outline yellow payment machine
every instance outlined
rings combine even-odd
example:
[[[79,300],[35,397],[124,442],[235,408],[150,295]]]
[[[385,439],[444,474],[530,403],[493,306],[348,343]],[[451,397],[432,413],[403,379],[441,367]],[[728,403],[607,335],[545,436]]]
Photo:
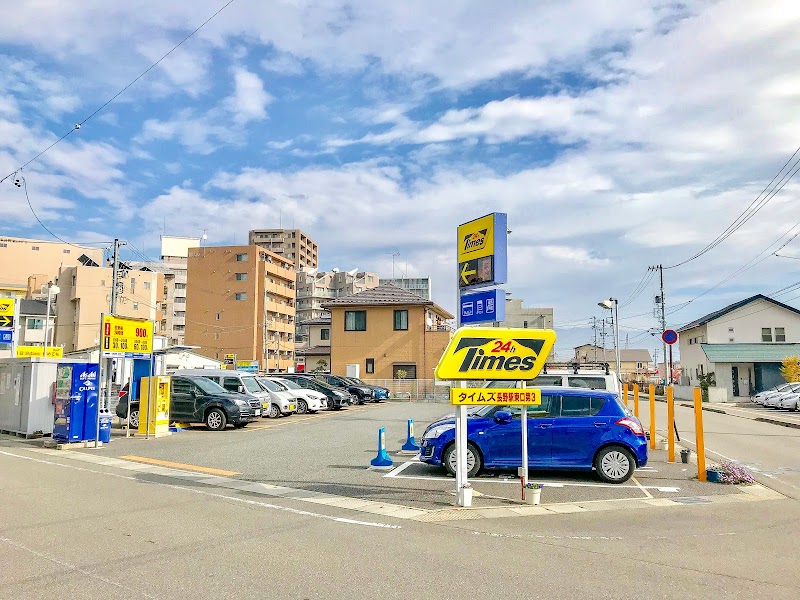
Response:
[[[154,376],[152,377],[142,377],[140,384],[140,404],[138,433],[156,436],[170,435],[169,426],[170,399],[171,389],[171,378],[167,376]]]

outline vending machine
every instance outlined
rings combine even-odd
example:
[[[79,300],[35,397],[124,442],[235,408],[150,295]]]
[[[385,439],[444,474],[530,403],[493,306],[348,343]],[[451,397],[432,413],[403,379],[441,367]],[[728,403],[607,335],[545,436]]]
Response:
[[[95,363],[60,363],[58,367],[54,395],[54,419],[53,438],[67,442],[95,440],[97,425],[99,365]]]

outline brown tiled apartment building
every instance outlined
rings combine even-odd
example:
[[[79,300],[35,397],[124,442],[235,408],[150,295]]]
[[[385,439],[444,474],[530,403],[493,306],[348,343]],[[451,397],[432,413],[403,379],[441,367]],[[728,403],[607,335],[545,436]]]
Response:
[[[259,229],[249,231],[248,244],[256,244],[289,260],[293,265],[293,269],[297,271],[304,267],[316,268],[318,264],[318,245],[299,229]]]

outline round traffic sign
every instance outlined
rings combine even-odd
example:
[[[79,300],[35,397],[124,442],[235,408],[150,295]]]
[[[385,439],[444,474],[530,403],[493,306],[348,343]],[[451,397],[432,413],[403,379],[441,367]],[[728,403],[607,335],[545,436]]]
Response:
[[[669,329],[663,332],[661,337],[666,344],[671,345],[678,341],[678,335],[676,331]]]

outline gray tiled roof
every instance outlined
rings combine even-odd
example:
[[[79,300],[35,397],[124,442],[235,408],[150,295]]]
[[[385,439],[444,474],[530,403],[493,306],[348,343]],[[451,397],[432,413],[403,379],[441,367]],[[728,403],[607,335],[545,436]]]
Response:
[[[390,284],[383,284],[352,295],[331,300],[322,305],[324,309],[335,306],[364,306],[387,305],[421,305],[430,306],[434,303],[425,299],[414,293]]]
[[[23,299],[20,303],[20,315],[43,316],[47,313],[47,302],[42,300],[29,300]],[[51,317],[55,312],[55,303],[51,301]]]
[[[331,354],[331,346],[316,346],[303,349],[296,349],[295,354],[299,356],[325,356]]]
[[[708,314],[679,328],[678,333],[704,325],[748,304],[759,300],[763,300],[790,311],[796,314],[800,314],[799,310],[793,307],[773,299],[762,294],[758,294],[745,299]]]
[[[300,325],[331,325],[331,316],[328,312],[327,315],[323,315],[309,319],[304,320],[297,323]]]

